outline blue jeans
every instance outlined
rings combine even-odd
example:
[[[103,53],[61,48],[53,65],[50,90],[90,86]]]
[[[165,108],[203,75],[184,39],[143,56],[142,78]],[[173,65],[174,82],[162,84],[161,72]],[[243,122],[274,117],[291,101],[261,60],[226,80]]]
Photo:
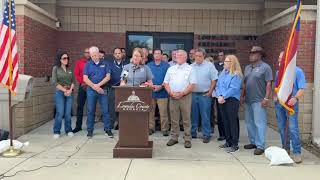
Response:
[[[100,94],[98,93],[94,90],[90,88],[87,88],[87,131],[89,132],[93,132],[94,128],[94,124],[96,108],[97,101],[99,102],[101,111],[102,111],[102,116],[104,124],[104,130],[111,130],[110,127],[108,109],[108,101],[107,90],[105,90],[105,94]]]
[[[61,127],[62,123],[62,119],[64,116],[64,123],[65,133],[68,133],[72,131],[71,124],[71,114],[73,97],[72,95],[70,96],[65,96],[63,92],[59,90],[56,90],[55,95],[55,101],[56,111],[54,125],[53,130],[55,135],[56,134],[60,134]]]
[[[265,137],[267,126],[267,115],[266,110],[261,104],[261,102],[258,102],[250,104],[245,103],[245,120],[249,138],[250,143],[255,145],[260,149],[264,149],[265,147]]]
[[[278,123],[278,126],[282,143],[282,147],[286,149],[290,149],[290,142],[291,140],[293,150],[293,154],[297,155],[301,154],[301,149],[300,136],[298,124],[298,104],[294,105],[295,114],[291,115],[290,116],[288,112],[279,102],[275,103],[275,110]],[[289,121],[289,130],[288,128],[289,136],[289,141],[287,144],[286,139],[286,134],[285,136],[286,130],[286,126],[287,118]]]
[[[192,125],[191,130],[191,134],[192,136],[196,136],[197,134],[197,130],[199,125],[199,121],[201,118],[202,131],[204,139],[205,138],[210,138],[211,136],[211,126],[210,122],[211,112],[211,107],[212,99],[211,97],[203,96],[203,94],[201,93],[192,93],[192,98],[191,117],[191,121]]]

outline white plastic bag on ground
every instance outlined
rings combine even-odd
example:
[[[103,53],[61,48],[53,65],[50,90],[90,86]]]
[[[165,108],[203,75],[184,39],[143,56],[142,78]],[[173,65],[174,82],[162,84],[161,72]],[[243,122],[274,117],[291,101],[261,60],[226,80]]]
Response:
[[[10,148],[10,140],[2,140],[4,141],[0,141],[0,154],[4,152]],[[21,150],[24,146],[28,146],[29,144],[29,142],[22,143],[16,140],[13,140],[13,145],[15,149],[17,149]]]
[[[272,166],[278,165],[293,164],[294,162],[290,157],[287,152],[287,151],[281,148],[275,146],[271,146],[265,150],[265,154],[266,158],[267,158],[271,161],[270,164]]]

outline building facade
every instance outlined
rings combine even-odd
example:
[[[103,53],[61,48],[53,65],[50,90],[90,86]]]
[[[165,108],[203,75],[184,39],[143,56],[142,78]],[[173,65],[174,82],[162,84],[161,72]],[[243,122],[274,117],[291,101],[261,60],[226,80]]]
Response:
[[[249,51],[252,45],[260,45],[265,49],[267,56],[266,61],[272,66],[273,70],[277,70],[277,58],[280,52],[285,46],[295,13],[295,0],[232,0],[228,1],[218,0],[201,0],[197,1],[187,0],[176,0],[172,1],[166,0],[145,0],[137,2],[133,0],[120,0],[116,1],[98,0],[91,1],[77,0],[15,0],[17,17],[17,32],[20,61],[20,73],[31,75],[36,77],[32,98],[28,101],[15,106],[15,127],[16,135],[21,135],[52,119],[54,106],[53,98],[54,88],[45,80],[51,73],[55,55],[58,50],[66,50],[70,53],[71,59],[75,60],[80,57],[84,48],[95,45],[109,53],[116,47],[126,47],[129,51],[136,44],[142,44],[150,48],[160,48],[168,52],[172,49],[179,47],[188,50],[192,48],[202,47],[206,49],[209,54],[213,55],[220,50],[238,55],[242,66],[248,64]],[[314,0],[304,0],[301,18],[301,29],[297,64],[305,71],[308,84],[305,96],[300,103],[299,127],[301,131],[301,135],[304,140],[312,139],[316,144],[320,135],[320,119],[314,107],[319,104],[319,83],[314,79],[319,78],[319,47],[316,43],[317,23],[317,9],[320,5]],[[270,103],[269,112],[269,125],[274,128],[277,126],[273,107]]]

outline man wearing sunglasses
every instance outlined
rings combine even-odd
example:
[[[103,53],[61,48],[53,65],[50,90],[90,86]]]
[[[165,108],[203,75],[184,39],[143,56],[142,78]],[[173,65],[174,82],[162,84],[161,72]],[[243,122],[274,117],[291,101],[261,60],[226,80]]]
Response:
[[[72,132],[75,133],[76,133],[82,130],[83,114],[83,109],[87,98],[86,91],[87,85],[84,83],[83,78],[83,74],[84,68],[87,62],[90,57],[89,50],[89,48],[85,48],[83,52],[83,57],[76,61],[75,65],[74,72],[75,77],[79,84],[77,100],[77,118],[76,125]]]

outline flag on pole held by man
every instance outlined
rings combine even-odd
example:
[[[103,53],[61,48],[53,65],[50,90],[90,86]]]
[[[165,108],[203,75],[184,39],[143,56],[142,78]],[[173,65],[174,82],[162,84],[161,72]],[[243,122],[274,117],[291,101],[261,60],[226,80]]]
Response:
[[[296,73],[296,64],[298,48],[298,44],[300,27],[300,17],[302,4],[300,0],[298,0],[297,3],[297,7],[293,25],[289,38],[289,40],[286,48],[285,49],[284,54],[280,63],[280,66],[278,74],[278,79],[277,79],[275,91],[277,92],[278,100],[282,106],[286,108],[289,112],[291,114],[295,114],[293,106],[290,106],[288,103],[292,96],[293,86],[296,76],[295,71]]]
[[[3,17],[0,34],[0,83],[10,90],[13,95],[15,95],[17,90],[18,70],[18,56],[16,39],[16,26],[15,5],[14,0],[5,0],[5,5]]]

